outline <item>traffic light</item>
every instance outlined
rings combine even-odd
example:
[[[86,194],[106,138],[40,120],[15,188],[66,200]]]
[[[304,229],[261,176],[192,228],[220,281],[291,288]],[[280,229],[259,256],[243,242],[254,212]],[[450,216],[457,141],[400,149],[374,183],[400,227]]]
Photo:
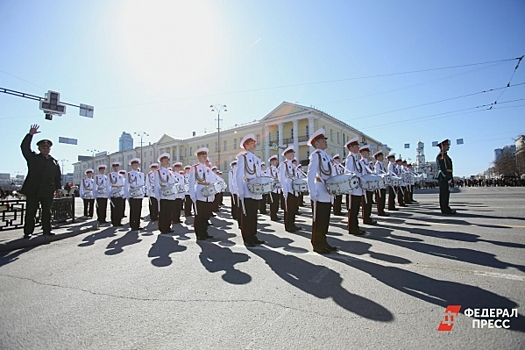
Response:
[[[52,115],[61,115],[66,113],[66,106],[60,103],[60,93],[49,90],[46,94],[46,99],[41,101],[39,108],[44,111],[46,120],[52,120]]]

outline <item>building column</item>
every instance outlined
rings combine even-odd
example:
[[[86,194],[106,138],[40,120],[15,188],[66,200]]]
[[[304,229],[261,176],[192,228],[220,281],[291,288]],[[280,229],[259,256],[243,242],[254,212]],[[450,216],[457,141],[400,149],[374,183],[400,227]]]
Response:
[[[309,117],[308,119],[309,131],[309,137],[315,132],[314,127],[314,119],[313,117]],[[315,148],[311,146],[309,148],[309,153],[311,154],[314,150]]]
[[[267,161],[270,156],[270,143],[269,130],[269,126],[267,125],[266,124],[263,128],[263,135],[264,145],[265,155],[265,159],[263,159],[264,162],[268,162]],[[269,168],[269,163],[268,166]]]
[[[300,163],[299,154],[298,135],[298,120],[293,120],[293,143],[294,149],[296,153],[296,157],[298,161],[298,163]]]
[[[279,137],[278,140],[278,147],[282,146],[283,144],[283,124],[282,122],[278,124]],[[279,163],[281,162],[282,158],[280,148],[278,148],[279,159]]]
[[[180,145],[175,146],[177,147],[176,156],[176,161],[180,161]]]

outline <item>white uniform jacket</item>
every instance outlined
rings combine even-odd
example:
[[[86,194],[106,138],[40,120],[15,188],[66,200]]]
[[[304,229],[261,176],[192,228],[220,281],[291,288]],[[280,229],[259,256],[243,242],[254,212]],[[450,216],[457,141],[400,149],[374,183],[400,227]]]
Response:
[[[236,170],[236,183],[240,198],[250,198],[258,200],[263,198],[261,194],[254,194],[249,190],[248,185],[248,181],[255,178],[263,176],[260,165],[261,159],[256,156],[251,152],[245,152],[244,154],[239,156],[237,165]]]
[[[125,198],[124,190],[125,182],[125,177],[117,172],[112,172],[108,175],[110,190],[110,197],[120,197]]]
[[[182,176],[184,177],[184,182],[186,190],[184,194],[185,196],[188,195],[188,196],[190,195],[189,184],[190,173],[186,173]]]
[[[109,185],[108,176],[104,174],[97,174],[95,177],[95,181],[94,194],[95,198],[108,198],[110,193],[110,189]]]
[[[397,164],[396,166],[395,162],[389,162],[388,167],[388,174],[392,175],[396,175],[397,177]]]
[[[155,189],[154,190],[155,182],[155,173],[156,171],[151,170],[147,175],[147,185],[146,183],[147,189],[147,195],[150,197],[156,198]]]
[[[86,177],[81,180],[80,185],[79,193],[81,198],[89,199],[93,199],[94,197],[94,191],[95,183],[94,178],[90,178]]]
[[[387,172],[386,171],[384,164],[381,161],[377,160],[375,164],[375,172],[377,175],[381,175]]]
[[[238,195],[235,179],[235,171],[236,167],[235,167],[228,172],[228,181],[230,189],[230,193]]]
[[[307,178],[309,190],[309,195],[312,201],[316,201],[326,203],[332,202],[333,197],[327,190],[325,183],[325,181],[336,174],[331,159],[324,150],[317,149],[311,153]]]
[[[177,192],[175,186],[176,181],[172,173],[168,168],[161,167],[155,171],[154,188],[156,198],[159,200],[159,207],[161,199],[168,200],[175,200]]]
[[[272,165],[271,164],[267,170],[268,177],[269,176],[273,178],[275,182],[279,182],[280,185],[279,173],[279,169],[276,167]],[[280,193],[283,191],[278,187],[273,187],[275,188],[271,191],[274,193]]]
[[[361,179],[363,175],[367,174],[366,173],[363,165],[357,158],[357,154],[355,154],[349,153],[349,154],[346,160],[345,166],[347,170],[353,173]],[[361,187],[357,188],[351,192],[351,195],[357,196],[361,196],[363,195],[363,191]]]
[[[205,164],[201,163],[197,163],[191,167],[189,182],[190,191],[190,195],[195,204],[196,200],[204,202],[213,202],[215,197],[214,195],[209,196],[207,197],[202,194],[202,190],[209,185],[212,184],[218,180],[215,174]]]
[[[180,184],[180,186],[184,186],[185,183],[184,176],[179,173],[180,172],[172,171],[172,174],[177,184]],[[185,193],[183,192],[177,192],[175,198],[178,199],[184,199],[185,197]]]
[[[282,186],[282,190],[285,196],[289,193],[293,194],[297,197],[298,193],[293,191],[293,180],[298,178],[297,173],[296,167],[293,165],[291,161],[286,159],[279,166],[279,180]]]
[[[141,199],[145,198],[144,197],[145,181],[145,177],[143,173],[135,170],[131,170],[133,171],[128,172],[126,176],[127,177],[125,185],[125,198]]]

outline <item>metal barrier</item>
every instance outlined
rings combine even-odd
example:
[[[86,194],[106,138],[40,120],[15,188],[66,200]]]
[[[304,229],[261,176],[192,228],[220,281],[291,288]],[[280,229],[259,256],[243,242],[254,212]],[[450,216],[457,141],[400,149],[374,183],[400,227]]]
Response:
[[[26,209],[26,200],[0,200],[0,231],[23,228]],[[54,198],[53,201],[51,222],[53,227],[59,226],[62,224],[75,221],[75,197],[70,197]],[[41,207],[39,206],[35,219],[35,226],[41,226]]]

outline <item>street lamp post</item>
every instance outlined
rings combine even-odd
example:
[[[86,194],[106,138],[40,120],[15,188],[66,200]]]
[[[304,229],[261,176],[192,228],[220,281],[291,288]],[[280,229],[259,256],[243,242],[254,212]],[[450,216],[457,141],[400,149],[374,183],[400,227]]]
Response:
[[[66,159],[60,159],[59,161],[61,162],[61,167],[62,179],[62,183],[64,186],[65,179],[64,162],[68,162],[67,161]]]
[[[227,113],[226,105],[220,104],[216,104],[214,105],[210,105],[211,111],[213,112],[217,112],[217,139],[218,163],[217,165],[220,170],[220,152],[221,148],[220,141],[220,121],[223,119],[220,119],[220,114],[223,109],[225,113],[226,111]]]
[[[93,149],[87,149],[88,152],[92,152],[92,168],[94,169],[95,167],[94,162],[94,158],[95,152],[100,152],[100,151]]]
[[[139,131],[141,132],[134,132],[134,134],[140,137],[140,150],[141,156],[140,154],[141,166],[142,170],[143,168],[144,167],[142,163],[143,161],[143,148],[142,150],[143,144],[143,136],[148,136],[150,135],[143,131]]]

